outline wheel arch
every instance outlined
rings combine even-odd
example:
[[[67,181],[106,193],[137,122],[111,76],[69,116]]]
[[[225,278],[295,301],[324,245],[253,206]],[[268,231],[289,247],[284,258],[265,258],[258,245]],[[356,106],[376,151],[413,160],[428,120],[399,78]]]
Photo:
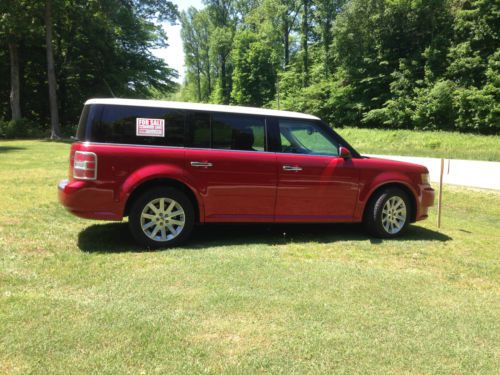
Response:
[[[367,207],[369,207],[369,203],[373,200],[377,193],[384,189],[391,188],[398,188],[406,193],[410,201],[410,206],[411,211],[410,222],[412,223],[416,221],[417,209],[417,199],[414,192],[409,186],[402,182],[395,181],[393,182],[389,182],[381,184],[371,191],[366,200],[363,209],[362,219],[364,220],[366,213]]]
[[[195,223],[200,223],[202,216],[201,210],[202,206],[191,187],[184,183],[178,180],[171,178],[158,177],[144,181],[135,187],[128,196],[125,204],[123,217],[128,216],[132,205],[135,200],[146,191],[154,187],[172,187],[177,189],[183,192],[190,200],[193,205],[195,213]]]

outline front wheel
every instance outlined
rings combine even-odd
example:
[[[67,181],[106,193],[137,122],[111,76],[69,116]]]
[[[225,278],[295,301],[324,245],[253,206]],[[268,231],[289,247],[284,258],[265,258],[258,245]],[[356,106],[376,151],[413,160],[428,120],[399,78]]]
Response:
[[[405,232],[409,224],[411,208],[408,196],[404,191],[398,188],[386,188],[376,193],[369,202],[366,208],[364,220],[365,227],[369,233],[377,237],[384,238],[391,238],[399,236]]]
[[[149,190],[135,200],[131,207],[129,218],[129,226],[132,234],[137,242],[149,248],[169,247],[181,244],[188,238],[192,230],[194,223],[194,208],[189,198],[182,192],[173,188],[165,188],[158,187]]]

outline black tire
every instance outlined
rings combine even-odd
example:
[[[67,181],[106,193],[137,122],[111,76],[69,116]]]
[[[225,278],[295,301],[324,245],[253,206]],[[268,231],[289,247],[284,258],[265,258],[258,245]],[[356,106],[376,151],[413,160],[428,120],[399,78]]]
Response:
[[[400,236],[407,230],[412,214],[412,209],[409,198],[406,192],[401,189],[394,187],[389,187],[376,192],[372,197],[365,208],[364,225],[367,231],[373,236],[380,238],[392,238]],[[401,202],[397,199],[401,199],[404,203],[406,212],[404,222],[400,229],[395,232],[391,232],[391,228],[394,229],[388,221],[383,219],[383,210],[385,205],[391,198],[395,198],[390,202]],[[385,213],[384,215],[385,219],[387,217]],[[384,227],[383,220],[386,224]],[[398,223],[402,220],[400,219]]]
[[[166,248],[176,246],[185,242],[189,237],[194,226],[195,216],[193,205],[189,198],[181,191],[177,189],[169,187],[156,187],[148,190],[141,195],[132,203],[129,216],[129,228],[134,238],[139,244],[148,248]],[[154,213],[148,204],[156,201],[158,205],[163,198],[163,205],[170,204],[173,200],[177,204],[174,208],[182,207],[183,213],[171,218],[166,214],[160,218],[158,213]],[[167,225],[171,219],[177,221],[184,219],[184,226],[175,234],[168,229]],[[156,215],[154,219],[149,219],[142,218],[142,220],[150,220],[144,223],[148,224],[154,222],[148,229],[143,230],[141,223],[141,217],[144,209],[148,216]],[[153,233],[157,225],[164,230],[157,235]],[[177,230],[182,226],[175,224],[168,225]],[[164,233],[167,235],[164,241],[160,238]],[[156,239],[147,235],[145,231],[149,232],[149,235],[153,235]],[[154,205],[156,209],[162,207]],[[168,240],[167,236],[173,237]],[[174,212],[181,212],[179,210]]]

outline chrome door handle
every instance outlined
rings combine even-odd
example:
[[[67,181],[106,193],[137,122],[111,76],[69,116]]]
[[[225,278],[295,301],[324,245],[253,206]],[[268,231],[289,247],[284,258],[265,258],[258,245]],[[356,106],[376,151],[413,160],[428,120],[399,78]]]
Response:
[[[196,167],[212,167],[213,165],[212,163],[208,162],[190,161],[191,166]]]
[[[303,169],[302,167],[298,166],[287,165],[283,165],[283,170],[286,171],[302,171]]]

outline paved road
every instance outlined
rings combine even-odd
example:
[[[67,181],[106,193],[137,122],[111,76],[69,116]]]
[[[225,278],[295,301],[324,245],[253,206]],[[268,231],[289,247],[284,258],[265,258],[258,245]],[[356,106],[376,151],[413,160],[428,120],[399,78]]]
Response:
[[[473,161],[471,160],[445,159],[444,168],[443,183],[465,186],[491,189],[500,190],[500,162]],[[435,158],[414,157],[386,155],[368,155],[370,156],[402,161],[424,165],[429,169],[430,175],[431,182],[439,182],[440,168],[441,159]]]

